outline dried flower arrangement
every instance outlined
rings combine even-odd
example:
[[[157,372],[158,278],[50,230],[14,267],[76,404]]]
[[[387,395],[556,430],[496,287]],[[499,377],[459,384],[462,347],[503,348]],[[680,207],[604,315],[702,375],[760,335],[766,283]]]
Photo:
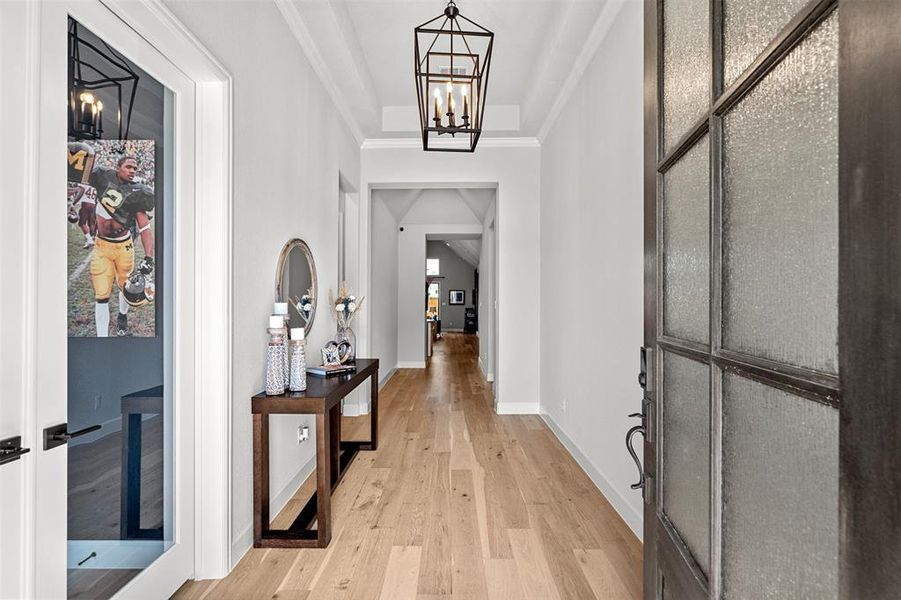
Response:
[[[337,322],[339,328],[344,329],[349,328],[356,314],[360,309],[365,297],[358,299],[353,295],[352,291],[348,286],[346,282],[342,282],[339,288],[337,300],[331,290],[329,292],[329,299],[331,304],[334,308],[334,312]]]
[[[307,324],[309,322],[313,312],[313,305],[312,288],[309,288],[306,294],[299,298],[294,295],[291,299],[297,311]]]

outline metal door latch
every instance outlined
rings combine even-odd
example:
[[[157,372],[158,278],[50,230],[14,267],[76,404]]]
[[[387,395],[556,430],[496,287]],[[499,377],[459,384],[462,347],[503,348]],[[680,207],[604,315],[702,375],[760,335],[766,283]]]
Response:
[[[23,448],[21,445],[21,436],[15,436],[7,439],[0,440],[0,465],[15,461],[19,459],[23,455],[30,452],[30,448]]]
[[[70,440],[101,429],[101,425],[97,424],[71,433],[67,431],[67,423],[63,423],[58,425],[49,427],[44,429],[44,440],[43,449],[46,451],[65,444]]]

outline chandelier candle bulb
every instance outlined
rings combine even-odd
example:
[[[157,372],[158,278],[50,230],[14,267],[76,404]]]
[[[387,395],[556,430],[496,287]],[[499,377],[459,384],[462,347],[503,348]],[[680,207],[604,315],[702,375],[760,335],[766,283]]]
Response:
[[[440,92],[437,88],[434,95],[435,99],[434,116],[435,126],[440,128],[441,122],[441,96]]]

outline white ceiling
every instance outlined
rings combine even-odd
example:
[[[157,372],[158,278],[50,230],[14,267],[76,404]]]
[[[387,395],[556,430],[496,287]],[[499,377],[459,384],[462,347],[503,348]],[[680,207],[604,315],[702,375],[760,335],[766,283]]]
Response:
[[[481,255],[481,238],[477,239],[465,239],[449,240],[445,241],[448,247],[456,254],[473,267],[478,268]]]
[[[275,0],[310,60],[359,138],[414,137],[418,126],[413,70],[413,28],[441,14],[447,2],[441,0]],[[489,82],[484,135],[536,136],[565,91],[574,71],[584,69],[586,49],[606,32],[610,4],[618,4],[622,0],[458,0],[457,5],[463,15],[496,33]],[[492,119],[503,131],[491,130]]]

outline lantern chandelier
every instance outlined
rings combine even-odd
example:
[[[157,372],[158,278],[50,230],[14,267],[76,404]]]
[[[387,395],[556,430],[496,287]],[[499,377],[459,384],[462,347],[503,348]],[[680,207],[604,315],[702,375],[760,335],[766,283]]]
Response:
[[[101,90],[117,100],[115,116],[116,139],[128,139],[132,111],[134,106],[139,76],[129,65],[128,61],[105,42],[94,43],[81,35],[78,22],[69,17],[68,30],[68,68],[69,90],[68,135],[75,139],[102,139],[104,131],[103,126],[104,107],[99,95]],[[123,94],[128,96],[126,104]]]
[[[455,3],[451,0],[442,14],[415,28],[415,74],[423,151],[474,152],[481,134],[494,34],[461,14]],[[465,140],[465,144],[447,142],[455,139],[459,136]]]

